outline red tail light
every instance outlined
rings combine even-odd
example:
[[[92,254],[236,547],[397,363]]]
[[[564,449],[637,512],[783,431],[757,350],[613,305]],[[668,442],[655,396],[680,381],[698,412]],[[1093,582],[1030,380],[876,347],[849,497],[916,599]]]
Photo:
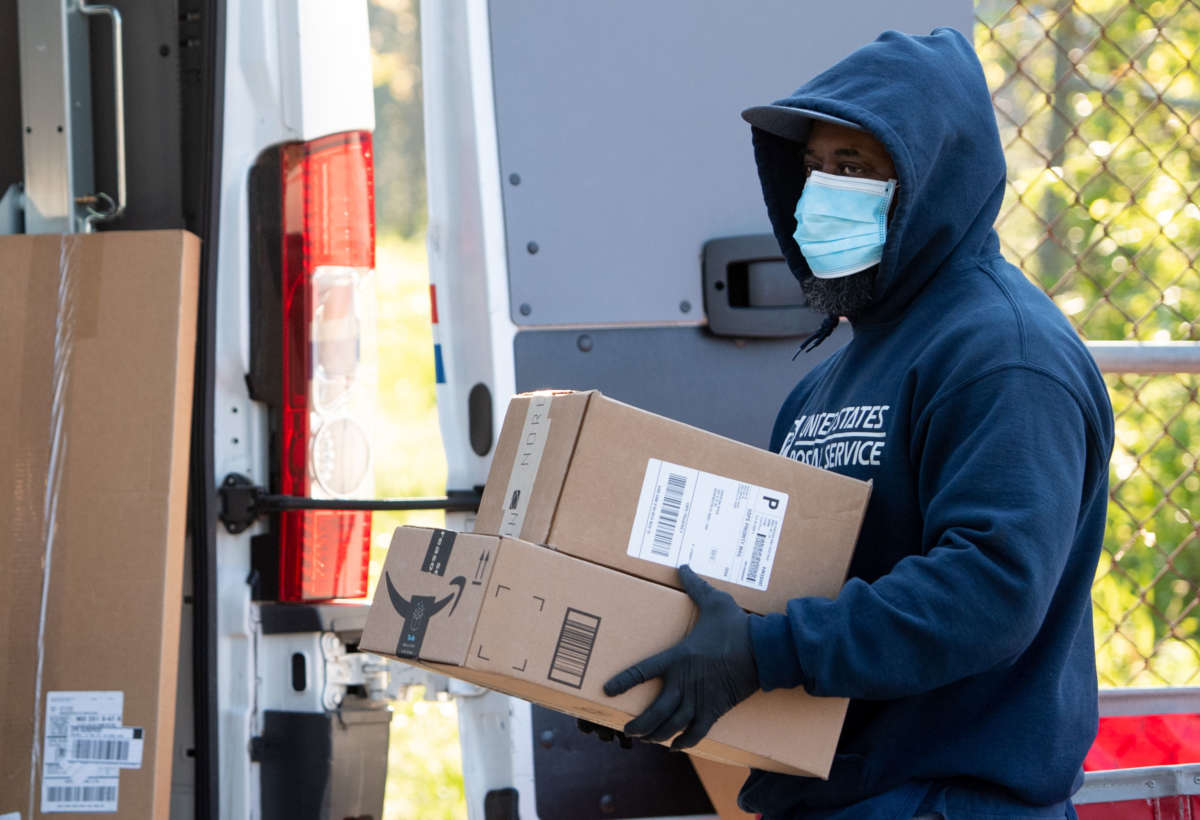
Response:
[[[372,493],[370,434],[376,387],[373,280],[375,239],[372,142],[370,132],[350,132],[281,148],[283,331],[282,349],[281,490],[283,494],[321,498],[369,497]],[[366,595],[371,522],[370,512],[300,511],[280,514],[280,598],[291,602]]]

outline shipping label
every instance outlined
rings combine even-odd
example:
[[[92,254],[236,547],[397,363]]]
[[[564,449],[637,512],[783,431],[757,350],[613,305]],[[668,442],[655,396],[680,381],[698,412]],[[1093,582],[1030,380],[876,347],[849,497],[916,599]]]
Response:
[[[110,762],[72,758],[72,738],[87,738],[90,731],[106,728],[120,729],[122,723],[123,709],[123,691],[59,691],[47,693],[45,735],[43,754],[41,809],[43,813],[60,812],[115,812],[118,806],[119,766]]]
[[[103,726],[86,723],[72,722],[68,728],[68,762],[73,763],[97,763],[125,768],[141,768],[144,741],[142,728],[122,726]]]
[[[759,590],[767,590],[788,502],[787,494],[767,488],[657,459],[649,458],[627,551],[632,556],[672,567],[688,564],[699,574]]]

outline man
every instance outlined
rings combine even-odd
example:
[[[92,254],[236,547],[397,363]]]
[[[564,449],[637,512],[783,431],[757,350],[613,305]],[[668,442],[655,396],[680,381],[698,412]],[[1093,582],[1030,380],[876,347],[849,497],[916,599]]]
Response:
[[[679,573],[701,614],[682,643],[619,674],[605,686],[610,695],[661,676],[662,694],[625,732],[682,748],[696,743],[719,716],[756,690],[801,686],[814,695],[853,699],[828,781],[754,771],[740,793],[740,805],[767,818],[890,818],[1075,817],[1069,798],[1081,783],[1081,762],[1095,735],[1097,712],[1090,590],[1103,536],[1113,422],[1106,387],[1085,347],[1052,302],[1000,256],[994,224],[1005,189],[1005,166],[986,82],[972,47],[957,31],[942,28],[923,38],[887,32],[776,104],[747,109],[766,207],[784,256],[815,308],[851,320],[854,339],[807,375],[785,401],[774,426],[771,449],[789,457],[875,483],[847,583],[836,599],[796,598],[783,614],[748,615],[684,566]],[[871,442],[870,458],[843,458],[853,440]]]

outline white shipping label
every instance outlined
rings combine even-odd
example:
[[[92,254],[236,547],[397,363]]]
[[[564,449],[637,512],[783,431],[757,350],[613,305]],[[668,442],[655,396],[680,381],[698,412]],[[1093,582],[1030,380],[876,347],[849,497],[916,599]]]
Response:
[[[68,728],[68,760],[73,763],[102,763],[123,768],[141,768],[144,739],[142,727],[101,726],[73,721]]]
[[[699,574],[759,590],[767,590],[788,501],[787,494],[741,481],[656,459],[649,458],[627,551],[629,555],[672,567],[688,564]]]
[[[116,812],[118,805],[119,767],[105,763],[72,761],[71,753],[72,728],[78,735],[79,727],[98,727],[119,728],[122,722],[123,708],[123,691],[91,691],[63,692],[47,692],[45,740],[43,750],[41,812]]]

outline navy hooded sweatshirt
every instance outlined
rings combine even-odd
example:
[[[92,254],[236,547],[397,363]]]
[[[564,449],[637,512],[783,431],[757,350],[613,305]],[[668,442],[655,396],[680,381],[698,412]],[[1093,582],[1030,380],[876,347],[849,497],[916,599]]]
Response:
[[[1081,783],[1081,764],[1097,729],[1097,692],[1090,591],[1104,532],[1113,420],[1105,384],[1087,350],[1055,305],[1000,255],[994,224],[1004,193],[1006,170],[990,97],[978,59],[966,38],[950,28],[919,37],[887,32],[777,103],[825,113],[859,124],[883,143],[895,164],[899,185],[870,307],[853,319],[853,340],[805,377],[782,405],[770,443],[775,452],[875,484],[847,582],[836,599],[796,598],[782,612],[751,619],[752,645],[763,689],[803,686],[811,694],[852,699],[829,780],[753,772],[740,794],[742,807],[770,818],[911,818],[917,809],[941,811],[946,817],[1074,816],[1067,799]],[[769,217],[786,259],[798,278],[812,275],[793,240],[794,210],[806,175],[797,145],[755,128],[754,147]]]

